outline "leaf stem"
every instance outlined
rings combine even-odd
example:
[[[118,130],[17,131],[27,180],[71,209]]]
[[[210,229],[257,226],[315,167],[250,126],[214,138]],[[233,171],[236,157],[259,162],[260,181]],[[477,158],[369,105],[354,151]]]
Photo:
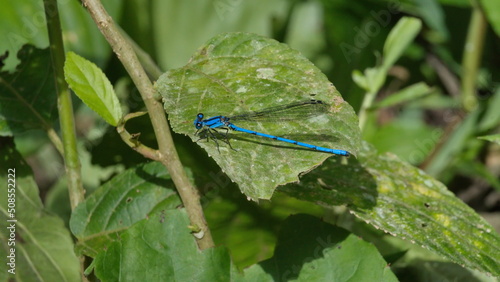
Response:
[[[358,116],[359,116],[359,127],[361,131],[362,133],[366,125],[366,123],[368,119],[369,109],[372,105],[375,99],[377,92],[378,91],[368,91],[370,92],[366,92],[365,96],[364,96],[362,104],[360,108]]]
[[[142,155],[152,160],[161,161],[161,156],[158,151],[146,146],[138,141],[140,135],[136,134],[131,134],[125,129],[125,125],[128,120],[137,117],[147,114],[147,112],[139,112],[137,113],[127,114],[119,123],[117,127],[117,131],[124,142],[130,147]]]
[[[487,23],[486,22],[485,16],[478,3],[473,4],[473,9],[469,26],[467,37],[464,48],[462,64],[462,105],[466,111],[471,111],[477,106],[477,99],[475,93],[478,70],[480,65],[482,54]]]
[[[57,0],[44,0],[44,8],[47,21],[47,25],[49,37],[51,55],[54,72],[56,88],[58,99],[58,110],[60,122],[62,138],[62,143],[66,173],[67,175],[68,186],[71,208],[74,209],[78,204],[84,200],[84,191],[81,179],[81,167],[77,149],[75,126],[71,96],[67,83],[65,83],[63,65],[64,67],[65,56],[58,10],[57,4]],[[49,131],[49,136],[53,141],[55,132]]]
[[[91,16],[121,62],[129,74],[140,93],[149,113],[150,117],[158,142],[160,154],[160,160],[169,172],[182,200],[190,219],[192,225],[200,227],[202,236],[196,237],[199,248],[204,249],[214,246],[210,231],[206,222],[196,189],[190,182],[181,163],[173,142],[172,137],[162,104],[155,97],[156,91],[139,61],[132,47],[124,37],[102,5],[99,0],[84,0],[83,3],[88,10]]]

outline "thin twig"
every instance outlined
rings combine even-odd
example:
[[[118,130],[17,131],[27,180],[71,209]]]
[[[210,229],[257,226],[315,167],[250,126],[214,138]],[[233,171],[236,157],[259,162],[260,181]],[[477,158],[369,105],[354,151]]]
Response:
[[[84,0],[83,3],[88,10],[91,16],[121,62],[129,74],[140,93],[144,101],[150,117],[159,146],[160,156],[160,160],[168,170],[177,189],[187,212],[192,225],[200,229],[196,236],[199,248],[204,249],[214,246],[213,241],[204,216],[197,191],[190,182],[181,163],[174,145],[169,127],[162,104],[154,98],[156,92],[146,73],[140,63],[132,47],[122,35],[112,19],[98,0]]]

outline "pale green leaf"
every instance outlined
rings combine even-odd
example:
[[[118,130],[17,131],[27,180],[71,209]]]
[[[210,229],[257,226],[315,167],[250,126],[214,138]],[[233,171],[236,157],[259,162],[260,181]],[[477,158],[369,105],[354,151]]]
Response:
[[[485,140],[499,144],[500,144],[500,134],[493,134],[495,135],[491,135],[478,137],[480,139]]]
[[[448,190],[444,185],[422,171],[400,160],[392,154],[379,155],[367,145],[361,152],[358,159],[349,159],[348,165],[341,164],[338,160],[331,158],[321,166],[303,177],[299,184],[290,184],[278,189],[298,198],[326,205],[346,205],[352,213],[373,226],[386,232],[424,247],[458,264],[500,277],[500,237],[492,226]]]
[[[497,36],[500,36],[500,1],[496,0],[481,0],[478,2],[480,2],[483,8],[484,13],[485,13],[489,23],[490,23]]]
[[[372,68],[369,68],[365,69],[364,74],[365,74],[366,82],[368,86],[368,91],[371,93],[377,93],[381,88],[385,82],[387,74],[388,69],[384,69],[383,67],[376,67]]]
[[[384,45],[383,54],[383,69],[388,70],[399,58],[406,49],[408,45],[412,43],[415,38],[420,31],[422,25],[421,20],[417,19],[418,18],[402,17],[398,22],[394,28],[390,32]]]
[[[433,89],[423,82],[419,82],[409,86],[399,91],[388,96],[381,101],[373,105],[373,108],[391,107],[392,106],[414,100],[432,93]]]
[[[365,77],[362,72],[358,70],[354,70],[352,73],[352,79],[358,86],[366,91],[370,91],[369,85],[367,82]]]
[[[90,108],[102,117],[105,121],[114,126],[117,125],[122,116],[122,113],[119,101],[110,82],[100,68],[98,68],[95,64],[72,52],[68,52],[66,56],[66,60],[64,68],[65,78],[68,84],[79,98]]]
[[[356,117],[352,109],[342,98],[324,74],[298,52],[274,40],[248,33],[227,33],[215,37],[199,49],[185,67],[169,71],[160,77],[156,84],[157,89],[163,97],[166,111],[174,131],[191,137],[194,142],[199,140],[193,123],[198,113],[204,113],[206,118],[219,115],[233,116],[243,112],[254,111],[313,98],[329,104],[328,111],[313,117],[304,117],[292,122],[243,122],[235,125],[245,128],[329,148],[346,150],[355,155],[360,141],[360,134]],[[240,188],[249,197],[255,199],[261,198],[266,199],[270,198],[276,186],[298,180],[298,175],[318,165],[332,155],[315,151],[286,143],[238,132],[230,132],[228,136],[234,151],[226,144],[224,136],[217,136],[220,153],[215,143],[201,140],[197,143],[209,153],[224,171]]]

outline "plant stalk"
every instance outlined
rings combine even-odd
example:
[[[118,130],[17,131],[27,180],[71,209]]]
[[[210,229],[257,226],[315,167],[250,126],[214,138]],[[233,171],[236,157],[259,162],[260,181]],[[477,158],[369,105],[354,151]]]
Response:
[[[473,110],[477,105],[476,88],[477,77],[483,50],[484,41],[487,24],[484,13],[477,2],[473,7],[473,8],[466,41],[465,42],[462,65],[462,90],[461,101],[464,109],[469,112]]]
[[[44,0],[44,7],[47,23],[49,37],[51,56],[54,71],[56,88],[58,100],[58,109],[62,138],[62,144],[70,201],[72,211],[81,202],[84,200],[84,191],[81,179],[81,167],[77,149],[77,145],[72,103],[70,90],[64,78],[64,69],[65,55],[62,37],[61,27],[57,4],[57,0]],[[48,132],[53,136],[54,132]]]
[[[188,178],[181,163],[173,142],[172,137],[162,104],[155,97],[156,91],[139,61],[132,47],[122,34],[99,0],[84,0],[83,3],[88,10],[91,16],[121,62],[129,74],[140,93],[148,111],[154,130],[158,142],[160,154],[160,160],[167,169],[179,193],[192,225],[200,229],[196,236],[198,245],[200,249],[206,249],[214,246],[211,234],[205,219],[200,202],[199,194]]]

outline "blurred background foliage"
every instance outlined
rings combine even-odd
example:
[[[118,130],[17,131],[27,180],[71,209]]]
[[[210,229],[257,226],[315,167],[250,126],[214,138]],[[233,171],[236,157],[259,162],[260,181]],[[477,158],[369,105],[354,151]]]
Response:
[[[500,92],[498,83],[500,71],[500,2],[494,0],[477,2],[464,0],[406,0],[402,1],[292,0],[105,0],[103,4],[128,35],[157,62],[162,71],[183,66],[200,45],[221,32],[246,31],[277,39],[300,51],[322,70],[356,111],[360,109],[365,92],[353,80],[352,75],[355,70],[363,71],[380,63],[383,45],[390,30],[402,16],[414,16],[422,19],[424,28],[392,68],[378,95],[363,132],[364,138],[382,152],[391,152],[444,182],[449,189],[500,229],[500,151],[498,145],[476,137],[497,133],[500,119]],[[379,246],[385,254],[394,252],[394,247],[387,248],[388,242],[393,246],[405,244],[366,227],[360,228],[357,221],[347,214],[322,208],[277,194],[271,202],[252,203],[246,200],[236,187],[201,149],[184,136],[175,135],[175,140],[184,165],[191,168],[197,185],[204,195],[202,199],[216,243],[228,246],[236,263],[242,268],[271,256],[279,224],[290,213],[306,212],[335,222],[361,235],[381,238]],[[89,193],[118,172],[146,160],[122,143],[116,132],[79,101],[74,99],[85,187]],[[73,51],[94,62],[103,69],[113,84],[126,111],[132,112],[144,109],[140,96],[108,45],[78,0],[59,1],[66,51]],[[15,138],[17,147],[32,166],[46,207],[64,218],[70,217],[62,161],[42,131],[29,131]],[[15,70],[16,53],[24,43],[31,43],[40,48],[48,47],[42,1],[38,0],[3,1],[0,13],[0,50],[10,51],[3,70]],[[462,62],[473,5],[482,4],[488,22],[479,74],[476,80],[478,107],[475,111],[466,111],[460,101]],[[153,132],[147,116],[128,122],[129,132],[141,132],[141,142],[156,148]],[[408,94],[410,98],[386,105],[377,103],[407,87],[423,81],[429,88],[424,94]],[[412,258],[417,266],[425,256],[418,250]],[[429,270],[426,275],[438,275],[439,269]],[[397,249],[419,249],[405,245]]]

